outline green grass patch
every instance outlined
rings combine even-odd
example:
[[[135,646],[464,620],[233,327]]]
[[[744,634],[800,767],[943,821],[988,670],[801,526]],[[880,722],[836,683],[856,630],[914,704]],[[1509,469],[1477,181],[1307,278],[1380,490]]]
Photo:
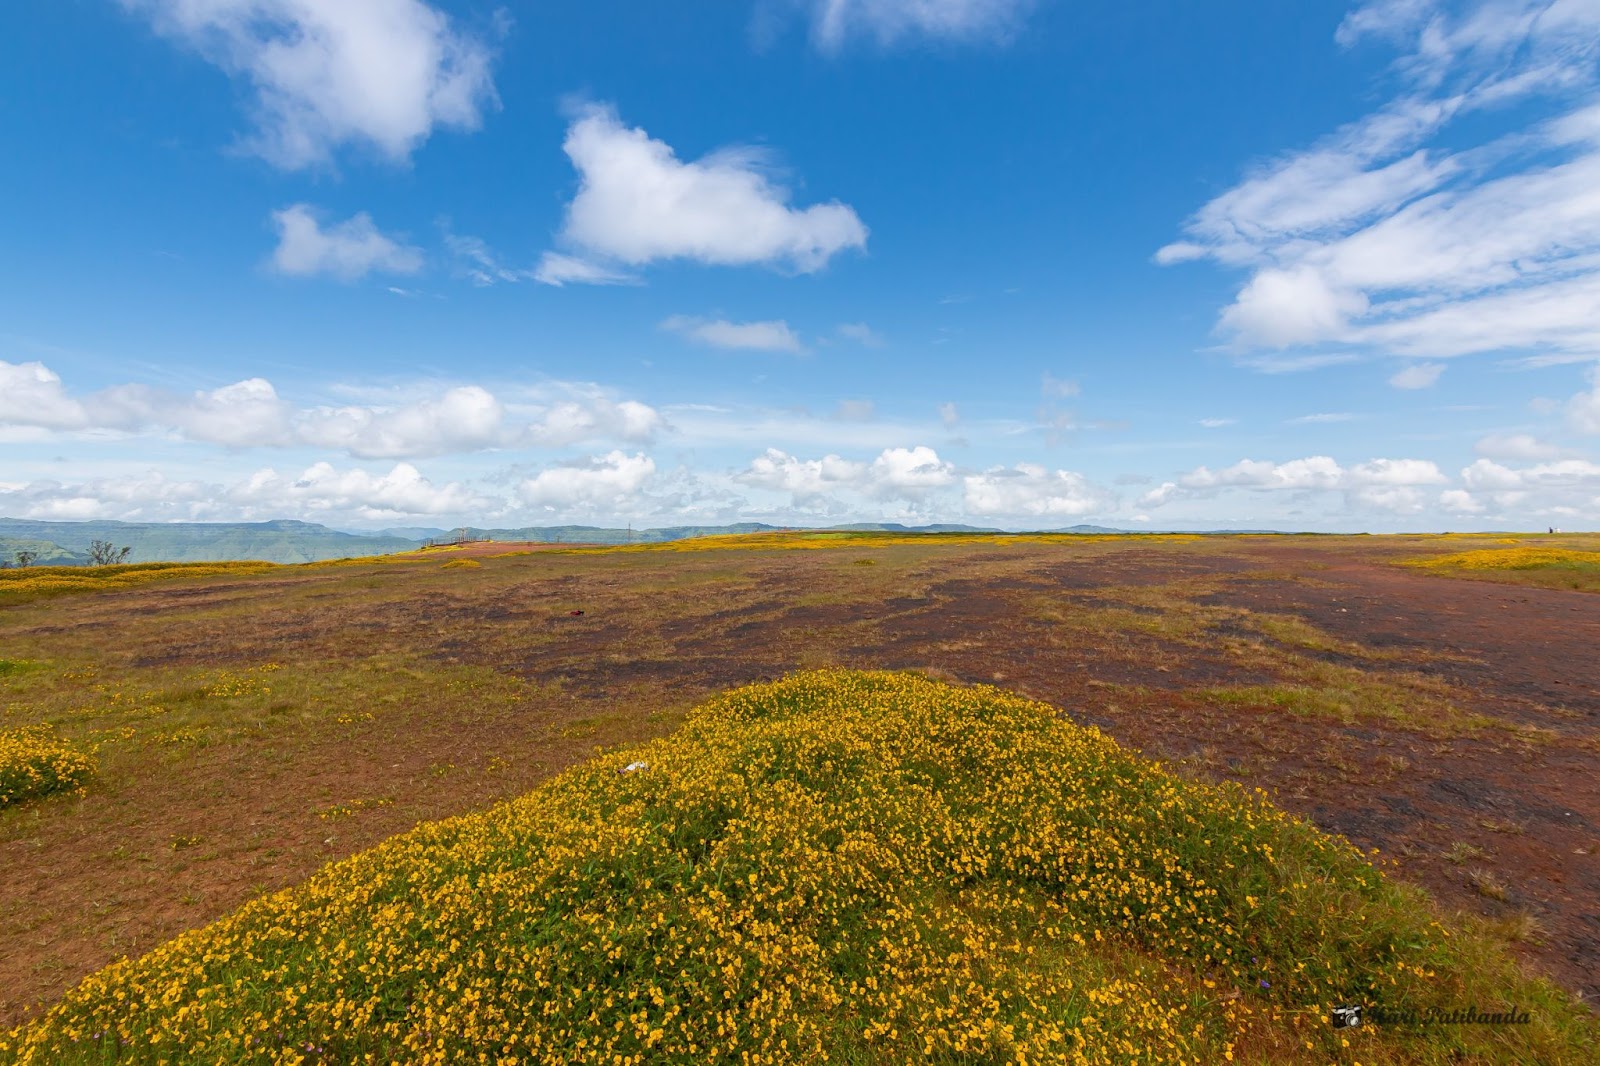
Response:
[[[1580,1062],[1600,1052],[1593,1017],[1548,983],[1528,978],[1487,936],[1444,927],[1421,892],[1388,882],[1353,847],[1273,808],[1260,793],[1184,780],[1046,706],[989,688],[948,686],[916,675],[825,671],[738,690],[698,707],[675,736],[598,757],[523,797],[476,814],[421,826],[145,955],[93,974],[41,1019],[0,1038],[0,1060],[20,1062],[306,1061],[731,1062],[1259,1062]],[[1526,1011],[1527,1026],[1364,1027],[1342,1036],[1324,1018],[1342,1002],[1399,1012],[1462,1008]]]

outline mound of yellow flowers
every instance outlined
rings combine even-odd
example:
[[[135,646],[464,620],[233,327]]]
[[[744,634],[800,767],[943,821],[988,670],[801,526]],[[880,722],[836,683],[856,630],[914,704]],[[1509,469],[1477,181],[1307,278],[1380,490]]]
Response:
[[[0,808],[54,792],[80,788],[94,771],[94,760],[41,726],[0,732]]]
[[[738,690],[701,706],[674,737],[601,756],[524,797],[478,814],[423,826],[135,960],[93,974],[42,1019],[0,1040],[0,1057],[22,1062],[482,1062],[486,1063],[1111,1062],[1322,1061],[1361,1051],[1409,1061],[1457,1046],[1492,1057],[1498,1047],[1562,1062],[1592,1034],[1551,987],[1515,977],[1501,956],[1469,957],[1416,897],[1386,882],[1351,846],[1277,812],[1257,793],[1185,782],[1050,707],[985,687],[954,687],[909,674],[823,671]],[[1420,1034],[1332,1031],[1325,1016],[1334,1003],[1416,1010],[1493,990],[1475,1004],[1486,1011],[1511,993],[1540,1020],[1508,1037],[1460,1027]]]

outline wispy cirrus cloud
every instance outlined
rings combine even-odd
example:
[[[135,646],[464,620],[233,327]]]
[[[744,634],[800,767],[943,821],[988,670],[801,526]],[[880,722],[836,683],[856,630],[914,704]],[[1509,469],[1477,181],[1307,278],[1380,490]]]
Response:
[[[813,42],[823,51],[836,52],[852,39],[865,38],[882,47],[910,39],[930,39],[961,42],[1004,40],[1016,31],[1034,6],[1034,0],[785,0],[806,9]],[[770,3],[765,17],[774,17]]]
[[[741,322],[681,315],[674,315],[660,322],[660,328],[713,347],[734,350],[770,351],[798,353],[804,350],[800,337],[784,320]]]
[[[1373,0],[1354,11],[1339,28],[1338,43],[1351,48],[1382,42],[1401,49],[1393,67],[1402,89],[1378,109],[1310,146],[1259,165],[1244,181],[1204,205],[1184,226],[1183,238],[1156,253],[1161,264],[1205,258],[1250,275],[1219,319],[1219,327],[1243,353],[1336,345],[1430,360],[1492,351],[1554,360],[1592,358],[1600,348],[1600,204],[1591,191],[1600,185],[1600,6],[1584,3],[1514,0],[1449,5],[1433,0]],[[1502,127],[1496,134],[1465,144],[1457,131],[1468,115]],[[1517,127],[1493,116],[1531,113],[1539,116]],[[1422,381],[1425,371],[1415,370],[1395,382]]]

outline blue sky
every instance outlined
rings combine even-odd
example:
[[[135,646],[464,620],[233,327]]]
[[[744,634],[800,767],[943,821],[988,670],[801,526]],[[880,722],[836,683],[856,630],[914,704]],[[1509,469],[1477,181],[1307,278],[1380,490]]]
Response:
[[[303,518],[337,526],[905,522],[1343,530],[1596,528],[1600,512],[1600,1],[1156,3],[1024,0],[762,0],[696,5],[375,0],[64,0],[6,11],[0,51],[0,515],[148,520]]]

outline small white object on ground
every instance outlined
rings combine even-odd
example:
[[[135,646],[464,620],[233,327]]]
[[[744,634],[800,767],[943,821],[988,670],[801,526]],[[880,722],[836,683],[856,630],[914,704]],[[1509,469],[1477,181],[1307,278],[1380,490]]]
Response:
[[[642,761],[636,761],[617,771],[620,773],[630,773],[646,769],[648,768],[648,764]]]

